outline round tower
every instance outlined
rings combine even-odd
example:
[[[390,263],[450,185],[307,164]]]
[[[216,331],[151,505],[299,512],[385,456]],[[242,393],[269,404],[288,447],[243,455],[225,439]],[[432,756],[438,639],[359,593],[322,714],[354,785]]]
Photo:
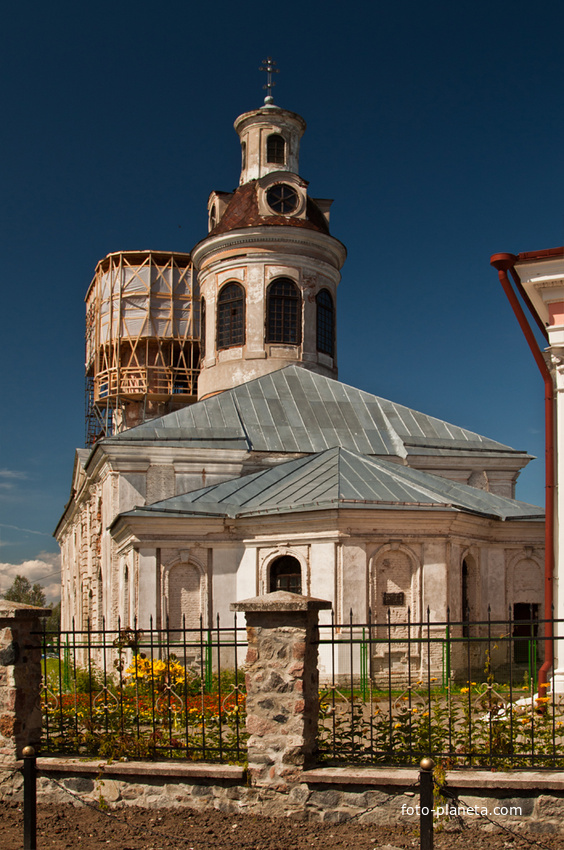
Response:
[[[99,438],[119,432],[195,401],[199,362],[199,303],[193,296],[193,272],[190,254],[152,251],[124,251],[109,254],[98,264],[86,298],[87,446]]]
[[[197,273],[201,302],[201,370],[198,382],[199,400],[294,363],[336,379],[337,375],[336,330],[336,294],[347,249],[329,233],[329,211],[332,201],[308,196],[307,183],[298,173],[299,146],[306,124],[300,116],[274,105],[268,96],[263,107],[240,115],[233,124],[241,141],[242,161],[240,185],[233,193],[211,192],[208,203],[208,236],[195,247],[191,255]]]
[[[240,184],[259,178],[276,171],[287,171],[299,174],[299,144],[306,127],[304,119],[295,113],[284,110],[271,104],[265,104],[261,109],[241,114],[234,123],[234,127],[240,138],[242,161]]]

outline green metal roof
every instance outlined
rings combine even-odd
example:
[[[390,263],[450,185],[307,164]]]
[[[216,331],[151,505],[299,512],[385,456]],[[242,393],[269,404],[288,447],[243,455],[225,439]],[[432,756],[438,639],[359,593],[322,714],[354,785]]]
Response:
[[[135,510],[123,515],[148,516],[163,514],[190,515],[199,514],[236,517],[291,511],[333,508],[377,508],[420,507],[459,510],[504,520],[513,519],[543,519],[543,512],[541,508],[483,491],[389,461],[379,460],[341,448],[332,448],[323,452],[285,462],[267,470],[226,481]]]
[[[259,452],[315,453],[337,446],[368,455],[406,457],[413,455],[462,455],[473,453],[491,456],[528,455],[467,430],[317,374],[299,366],[288,366],[162,417],[150,421],[105,440],[104,444],[146,442],[208,448],[240,449]]]

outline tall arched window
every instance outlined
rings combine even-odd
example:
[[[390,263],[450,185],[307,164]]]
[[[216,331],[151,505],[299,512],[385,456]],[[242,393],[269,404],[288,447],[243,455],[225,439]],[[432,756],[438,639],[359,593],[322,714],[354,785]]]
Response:
[[[285,150],[286,144],[284,138],[278,134],[271,134],[267,140],[267,162],[275,164],[285,164]]]
[[[203,360],[205,353],[206,320],[206,303],[204,298],[202,296],[201,301],[200,326],[200,358]]]
[[[217,310],[217,350],[244,344],[245,340],[245,293],[243,287],[236,283],[229,283],[221,289],[218,299]]]
[[[210,209],[209,218],[209,231],[213,230],[215,227],[217,222],[216,209],[215,205]]]
[[[276,559],[271,565],[270,569],[269,588],[269,592],[273,592],[281,590],[301,594],[301,566],[299,562],[295,557],[289,555],[285,555]]]
[[[463,636],[469,636],[471,633],[471,627],[472,621],[479,619],[478,614],[477,582],[478,576],[475,558],[470,555],[466,555],[462,562],[461,577],[461,601],[463,628],[462,626]]]
[[[330,293],[327,289],[323,289],[316,295],[317,317],[317,350],[333,357],[334,351],[334,311],[333,300]]]
[[[130,620],[130,593],[129,570],[127,563],[124,570],[124,581],[123,618],[122,623],[123,627],[128,627]]]
[[[103,587],[102,572],[100,568],[98,571],[97,583],[96,606],[96,617],[97,629],[104,629],[103,606]]]
[[[244,141],[242,142],[241,143],[241,148],[242,166],[242,170],[244,170],[246,166],[246,142]]]
[[[301,297],[298,289],[294,282],[288,278],[278,278],[269,285],[267,292],[267,308],[266,341],[270,343],[283,343],[297,345],[301,343]]]

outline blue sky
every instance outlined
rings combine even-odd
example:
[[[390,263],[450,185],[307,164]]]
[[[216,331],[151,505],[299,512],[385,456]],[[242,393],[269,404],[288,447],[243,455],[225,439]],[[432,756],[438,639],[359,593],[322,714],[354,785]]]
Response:
[[[493,252],[534,250],[564,245],[562,138],[564,134],[562,51],[564,8],[561,3],[487,2],[451,3],[316,2],[187,4],[175,0],[80,4],[63,2],[12,6],[6,17],[0,53],[4,82],[2,134],[3,166],[0,240],[3,300],[0,495],[0,589],[6,589],[16,571],[24,571],[56,592],[57,546],[51,535],[69,495],[74,449],[84,441],[84,296],[98,260],[113,250],[142,248],[187,251],[206,233],[206,200],[211,189],[230,191],[238,184],[240,155],[233,119],[263,102],[261,62],[270,53],[278,63],[274,101],[307,119],[300,164],[313,196],[333,198],[332,231],[349,249],[339,293],[339,379],[539,456],[520,477],[519,499],[543,503],[543,385],[488,258]]]

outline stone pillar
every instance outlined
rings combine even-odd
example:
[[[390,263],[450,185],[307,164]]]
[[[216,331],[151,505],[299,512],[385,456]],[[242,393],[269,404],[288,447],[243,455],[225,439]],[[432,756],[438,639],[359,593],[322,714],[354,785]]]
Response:
[[[41,636],[33,633],[41,630],[40,618],[49,616],[50,610],[1,599],[0,604],[0,763],[9,763],[21,757],[22,749],[28,745],[38,746],[41,738],[41,710],[40,703],[41,681]]]
[[[232,603],[231,610],[246,612],[248,647],[246,663],[248,753],[249,775],[254,786],[266,786],[278,790],[287,790],[300,780],[302,770],[311,765],[316,748],[319,706],[316,631],[319,610],[331,608],[331,602],[282,591],[278,591],[263,596]]]

